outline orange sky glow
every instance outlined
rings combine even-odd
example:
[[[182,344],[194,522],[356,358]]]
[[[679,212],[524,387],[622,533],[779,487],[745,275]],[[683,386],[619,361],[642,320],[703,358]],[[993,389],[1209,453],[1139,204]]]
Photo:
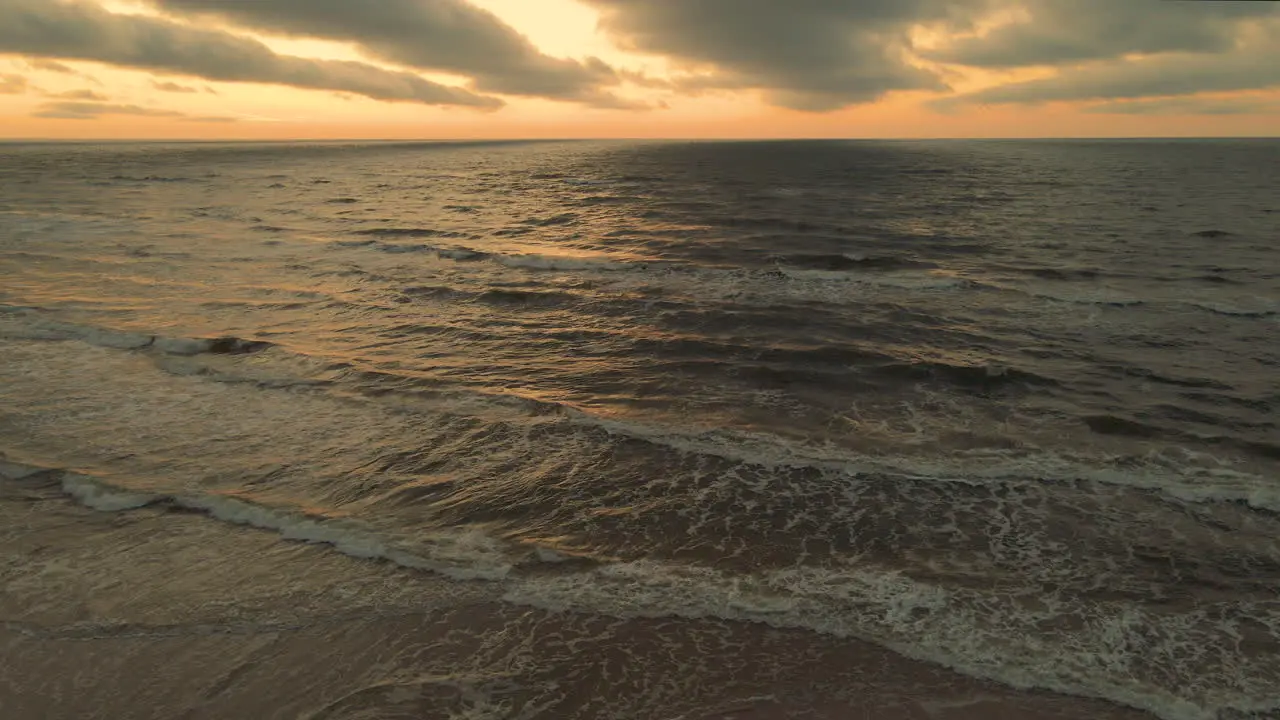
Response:
[[[408,139],[527,138],[833,138],[1173,136],[1272,136],[1280,126],[1280,86],[1195,94],[1197,101],[1251,103],[1249,111],[1207,112],[1175,105],[1163,112],[1099,112],[1097,101],[1054,101],[1038,104],[967,103],[948,108],[936,106],[945,91],[891,91],[874,100],[827,111],[792,110],[772,105],[758,89],[718,90],[695,94],[625,83],[616,91],[627,100],[648,105],[648,109],[600,109],[572,102],[501,95],[502,109],[444,108],[406,102],[386,102],[344,93],[251,83],[235,83],[59,58],[60,69],[44,69],[28,55],[0,54],[0,79],[10,78],[10,91],[0,95],[0,139]],[[557,58],[597,57],[615,68],[659,79],[690,71],[669,58],[622,49],[601,27],[597,10],[573,0],[471,0],[525,36],[544,54]],[[915,57],[910,62],[940,72],[955,93],[973,92],[1027,79],[1050,77],[1061,71],[1044,66],[1001,72],[933,63]],[[292,38],[239,30],[263,42],[276,52],[308,58],[351,60],[402,70],[362,55],[357,46],[332,41]],[[51,99],[108,101],[116,108],[88,118],[41,117],[37,114]],[[98,3],[117,13],[155,14],[152,8],[124,0]],[[921,27],[915,39],[923,46],[946,45],[951,39]],[[468,79],[444,73],[419,73],[424,79],[465,87]],[[994,26],[1016,20],[1016,13],[991,20]]]

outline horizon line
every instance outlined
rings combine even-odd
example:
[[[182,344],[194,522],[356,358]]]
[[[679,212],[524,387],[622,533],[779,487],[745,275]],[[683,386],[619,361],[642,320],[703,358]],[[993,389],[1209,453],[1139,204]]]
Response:
[[[39,143],[256,143],[389,143],[582,142],[785,142],[876,141],[936,141],[1029,140],[1280,140],[1280,134],[1274,135],[1082,135],[1042,136],[830,136],[824,137],[792,136],[722,137],[709,136],[671,137],[555,137],[391,138],[364,137],[320,138],[313,137],[275,138],[231,137],[225,138],[175,138],[153,137],[122,138],[85,137],[81,138],[31,137],[0,138],[0,144]]]

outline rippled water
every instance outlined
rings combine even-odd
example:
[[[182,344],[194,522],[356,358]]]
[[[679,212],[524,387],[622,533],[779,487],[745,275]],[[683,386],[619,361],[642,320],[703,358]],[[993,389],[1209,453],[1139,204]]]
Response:
[[[102,512],[180,507],[475,584],[511,604],[626,618],[724,618],[861,640],[997,682],[1108,699],[1177,719],[1275,711],[1280,661],[1280,144],[1272,141],[1062,142],[576,143],[420,145],[0,145],[0,443],[0,473],[16,482],[41,468],[56,472],[63,490]]]

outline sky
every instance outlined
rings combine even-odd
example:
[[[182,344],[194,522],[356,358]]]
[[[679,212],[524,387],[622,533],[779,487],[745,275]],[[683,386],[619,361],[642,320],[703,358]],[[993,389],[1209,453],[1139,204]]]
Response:
[[[0,138],[391,139],[654,137],[686,138],[1275,136],[1280,128],[1280,3],[1261,0],[0,0]]]

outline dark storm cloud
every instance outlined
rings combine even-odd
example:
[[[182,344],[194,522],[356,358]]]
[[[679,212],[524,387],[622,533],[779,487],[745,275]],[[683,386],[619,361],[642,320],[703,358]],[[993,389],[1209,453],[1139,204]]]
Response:
[[[472,78],[477,91],[578,101],[605,107],[629,106],[600,88],[619,82],[619,74],[595,57],[584,61],[554,58],[541,52],[527,39],[492,13],[462,0],[379,0],[371,3],[348,0],[147,0],[154,5],[176,14],[210,15],[238,25],[284,35],[321,38],[355,43],[370,57],[414,68],[455,73]]]
[[[1157,55],[1131,60],[1113,60],[1065,70],[1056,76],[994,87],[957,98],[951,102],[1008,103],[1036,103],[1050,101],[1107,100],[1185,95],[1200,93],[1252,90],[1280,87],[1280,44],[1269,42],[1244,47],[1225,54],[1179,54]]]
[[[259,41],[225,32],[187,26],[156,18],[111,13],[94,4],[69,0],[0,0],[0,52],[56,58],[86,60],[126,67],[155,70],[222,81],[267,83],[309,89],[337,90],[386,101],[495,108],[502,104],[498,100],[425,80],[411,73],[388,71],[366,63],[318,60],[277,54]]]
[[[1058,65],[1064,69],[1059,77],[999,87],[963,98],[942,100],[940,106],[970,102],[1026,102],[1159,96],[1271,87],[1280,73],[1280,58],[1265,51],[1266,42],[1249,46],[1248,30],[1259,19],[1280,17],[1280,4],[1265,2],[1178,2],[1165,0],[731,0],[583,0],[602,13],[601,26],[624,48],[666,57],[690,72],[673,87],[691,94],[717,89],[760,89],[775,104],[806,110],[827,110],[876,99],[891,90],[946,90],[941,78],[908,62],[911,29],[920,25],[961,32],[998,12],[1021,8],[1029,18],[921,55],[930,61],[996,68]]]
[[[135,105],[91,102],[63,101],[44,103],[32,115],[39,118],[60,119],[93,120],[103,116],[116,115],[159,118],[173,118],[187,121],[210,122],[234,121],[234,118],[215,118],[191,116],[177,111],[143,107]]]
[[[1058,101],[1139,99],[1280,87],[1280,4],[1268,2],[1173,2],[1162,0],[1031,0],[1029,20],[1000,28],[984,37],[968,40],[929,56],[935,59],[987,67],[1010,68],[1050,64],[1060,66],[1056,76],[997,86],[966,95],[937,101],[940,108],[968,103],[1025,104]]]
[[[1276,15],[1277,5],[1268,2],[1164,0],[1026,0],[1020,4],[1029,14],[1029,20],[1003,26],[984,36],[965,39],[941,51],[927,54],[931,59],[977,67],[1006,68],[1073,63],[1085,61],[1118,58],[1125,55],[1176,52],[1222,53],[1232,50],[1236,43],[1241,21]]]
[[[624,48],[665,56],[697,73],[678,85],[690,93],[715,88],[764,90],[772,103],[803,110],[828,110],[874,100],[893,90],[940,90],[946,87],[935,74],[910,65],[906,58],[910,29],[918,23],[941,23],[963,28],[992,2],[984,0],[790,0],[584,0],[602,13],[601,26]]]

